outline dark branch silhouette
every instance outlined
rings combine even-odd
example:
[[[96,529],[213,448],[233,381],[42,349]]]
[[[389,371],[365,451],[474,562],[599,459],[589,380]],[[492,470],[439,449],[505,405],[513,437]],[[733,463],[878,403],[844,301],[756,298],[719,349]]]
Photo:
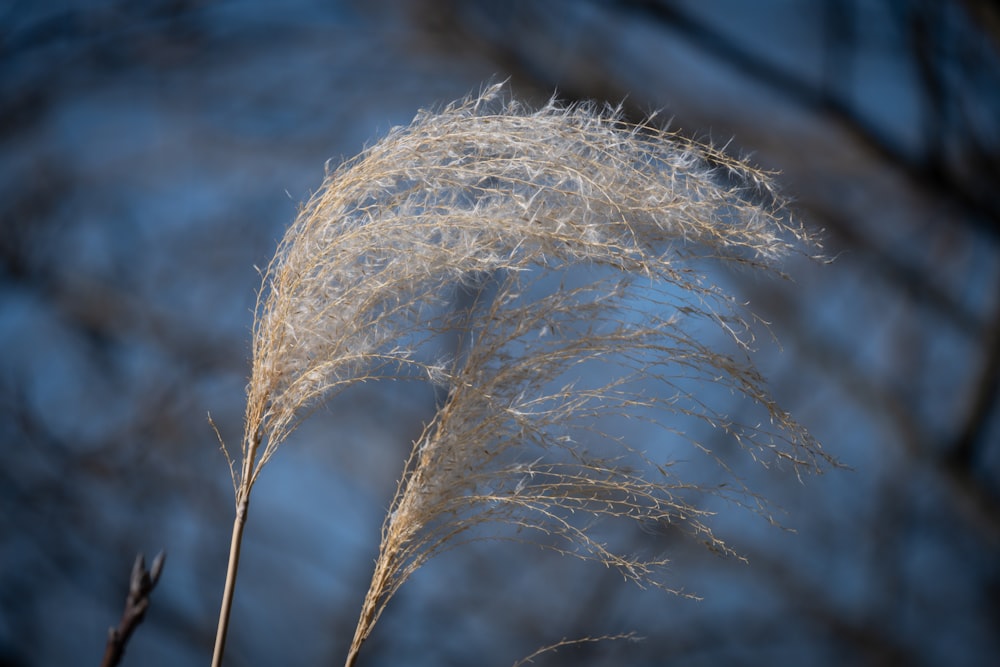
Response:
[[[150,603],[149,597],[161,574],[165,560],[165,552],[161,551],[154,559],[149,570],[146,570],[144,556],[140,553],[137,557],[132,569],[129,589],[123,614],[117,627],[110,628],[105,652],[101,667],[112,667],[120,663],[127,643],[136,628],[143,620]]]

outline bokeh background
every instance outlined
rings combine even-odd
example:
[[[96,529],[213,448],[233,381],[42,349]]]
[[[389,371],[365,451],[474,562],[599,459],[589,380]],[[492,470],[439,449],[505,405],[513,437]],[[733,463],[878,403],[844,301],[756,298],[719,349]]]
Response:
[[[780,347],[762,335],[757,359],[778,397],[848,468],[801,481],[778,472],[740,471],[779,508],[784,531],[743,512],[721,508],[716,528],[749,562],[719,558],[671,533],[636,534],[636,547],[661,549],[672,557],[671,579],[700,600],[635,589],[604,568],[567,563],[525,546],[480,545],[451,552],[421,570],[392,603],[360,657],[363,665],[507,665],[559,639],[633,632],[643,640],[589,643],[538,657],[538,665],[1000,665],[1000,10],[989,0],[714,0],[294,0],[289,2],[180,0],[9,1],[0,11],[0,665],[98,664],[109,626],[118,622],[135,553],[169,553],[150,612],[127,649],[125,665],[181,665],[210,660],[234,509],[230,478],[207,413],[230,444],[239,443],[257,275],[302,201],[321,184],[325,162],[351,156],[423,107],[439,105],[505,78],[520,99],[608,100],[637,121],[658,110],[658,121],[774,170],[808,225],[824,229],[827,264],[798,259],[786,266],[794,281],[719,276],[769,322]],[[341,664],[369,578],[381,521],[410,442],[433,413],[433,396],[412,386],[368,385],[316,414],[271,461],[254,493],[227,656],[230,666]]]

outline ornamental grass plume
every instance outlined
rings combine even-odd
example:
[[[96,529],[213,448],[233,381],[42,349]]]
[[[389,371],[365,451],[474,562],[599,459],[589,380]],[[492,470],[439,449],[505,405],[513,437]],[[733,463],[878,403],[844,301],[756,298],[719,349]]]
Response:
[[[482,524],[572,556],[603,563],[640,585],[664,586],[662,558],[620,552],[600,537],[600,520],[627,520],[643,526],[681,526],[716,550],[727,551],[692,500],[699,491],[723,493],[680,478],[668,457],[652,455],[621,437],[621,418],[636,418],[662,427],[663,440],[688,442],[728,473],[727,464],[696,438],[705,427],[725,434],[764,464],[783,460],[798,472],[818,469],[826,458],[813,438],[773,402],[740,346],[723,353],[705,344],[715,329],[742,346],[749,335],[738,302],[705,278],[708,265],[721,263],[774,272],[779,258],[811,240],[801,226],[789,219],[767,175],[716,151],[646,125],[629,125],[613,110],[551,103],[534,111],[506,98],[502,83],[438,111],[422,113],[328,175],[319,192],[303,207],[264,273],[253,331],[253,356],[240,461],[231,461],[237,511],[214,663],[220,665],[250,491],[267,461],[316,404],[359,383],[381,377],[422,377],[440,388],[440,408],[412,448],[384,525],[378,558],[347,660],[349,667],[394,593],[430,557],[463,541],[494,537]],[[763,426],[737,424],[697,389],[723,386],[766,412]],[[738,502],[754,497],[737,481],[727,493]]]

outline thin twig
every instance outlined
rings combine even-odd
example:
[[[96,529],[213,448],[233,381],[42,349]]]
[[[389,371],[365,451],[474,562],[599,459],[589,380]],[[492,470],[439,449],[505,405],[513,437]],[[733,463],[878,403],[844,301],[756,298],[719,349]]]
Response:
[[[107,644],[101,667],[113,667],[119,664],[124,653],[126,644],[137,626],[141,623],[150,604],[149,596],[161,575],[165,559],[165,552],[161,551],[154,559],[149,570],[146,570],[143,553],[138,554],[131,572],[130,585],[123,614],[118,626],[109,629]]]

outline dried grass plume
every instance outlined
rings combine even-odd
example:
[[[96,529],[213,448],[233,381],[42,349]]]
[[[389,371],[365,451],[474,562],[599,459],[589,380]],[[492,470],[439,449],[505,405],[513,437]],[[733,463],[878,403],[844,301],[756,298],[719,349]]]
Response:
[[[474,97],[419,115],[331,173],[288,230],[266,272],[257,306],[242,452],[232,466],[237,505],[232,559],[215,655],[220,663],[249,493],[267,461],[315,404],[374,377],[423,377],[441,388],[441,407],[412,450],[382,530],[380,553],[346,664],[353,663],[389,599],[415,570],[439,551],[485,534],[478,527],[492,521],[552,549],[608,565],[639,584],[662,585],[662,558],[620,553],[593,532],[596,519],[682,526],[715,548],[726,551],[690,500],[696,486],[676,476],[670,461],[645,453],[648,444],[620,438],[621,418],[635,418],[662,427],[662,438],[688,443],[724,469],[727,464],[696,439],[690,425],[721,431],[764,464],[782,460],[797,471],[816,470],[825,459],[817,443],[773,402],[740,348],[748,335],[739,304],[705,278],[708,266],[721,263],[769,271],[793,248],[811,243],[804,229],[788,217],[767,175],[714,150],[651,127],[626,124],[614,110],[551,103],[534,111],[508,99],[500,84]],[[765,427],[736,424],[700,392],[721,386],[758,407]],[[734,344],[726,351],[707,346],[720,330]]]

